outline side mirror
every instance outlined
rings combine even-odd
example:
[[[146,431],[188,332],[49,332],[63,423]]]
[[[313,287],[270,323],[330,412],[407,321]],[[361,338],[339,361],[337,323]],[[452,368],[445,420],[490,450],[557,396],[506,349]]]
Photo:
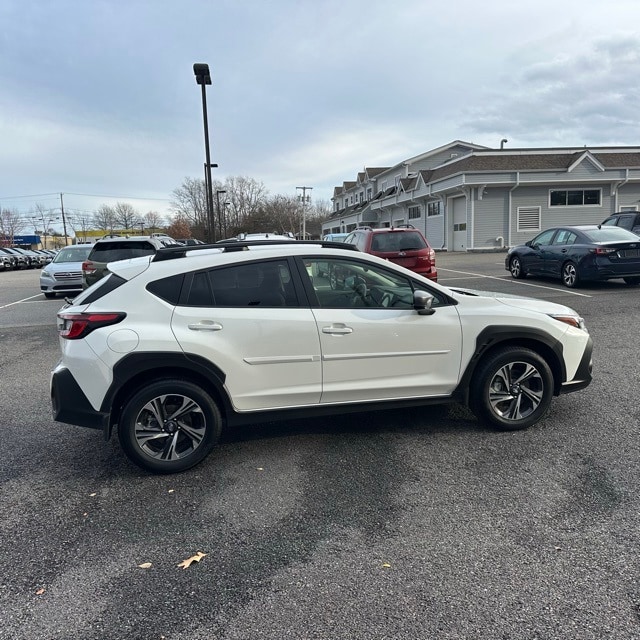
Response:
[[[432,307],[434,296],[423,290],[416,290],[413,294],[413,306],[419,315],[431,315],[436,312]]]

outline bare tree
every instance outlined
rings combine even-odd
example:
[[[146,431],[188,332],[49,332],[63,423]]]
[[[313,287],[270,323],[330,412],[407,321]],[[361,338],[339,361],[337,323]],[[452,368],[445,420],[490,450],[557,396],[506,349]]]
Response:
[[[236,177],[228,177],[222,187],[226,191],[225,198],[230,204],[225,210],[227,228],[237,228],[241,226],[244,219],[258,211],[261,205],[265,204],[268,195],[268,191],[263,183],[252,178],[244,176],[238,176]]]
[[[152,211],[147,212],[143,217],[144,227],[152,233],[157,232],[160,227],[164,226],[164,219],[158,212]]]
[[[128,203],[119,202],[114,206],[115,222],[126,231],[133,229],[141,224],[140,216],[133,206]]]
[[[20,215],[16,209],[0,209],[0,234],[4,243],[13,244],[14,237],[24,229],[27,223],[25,219]]]
[[[97,229],[107,231],[112,234],[116,225],[116,218],[114,209],[108,205],[101,205],[95,213],[93,217],[93,226]]]
[[[207,214],[206,193],[204,180],[186,177],[181,186],[177,188],[172,192],[171,209],[177,217],[187,219],[191,224],[204,228],[207,226]]]

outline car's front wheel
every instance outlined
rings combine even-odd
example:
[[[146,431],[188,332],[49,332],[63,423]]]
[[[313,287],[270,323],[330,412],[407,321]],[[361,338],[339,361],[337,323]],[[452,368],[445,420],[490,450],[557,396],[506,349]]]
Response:
[[[137,391],[127,402],[120,417],[118,434],[121,445],[128,458],[142,468],[157,473],[173,473],[183,471],[201,462],[213,449],[220,435],[222,422],[220,411],[213,399],[200,387],[190,382],[177,379],[165,379],[150,384]]]
[[[625,283],[630,286],[634,286],[640,284],[640,277],[625,277],[624,280]]]
[[[518,279],[524,278],[526,275],[522,267],[522,264],[520,258],[516,256],[510,259],[509,268],[511,274],[513,278]]]
[[[488,356],[479,366],[474,376],[470,391],[470,406],[479,419],[501,430],[516,430],[528,428],[543,418],[549,409],[553,394],[553,375],[547,362],[538,354],[531,349],[516,347],[504,347]]]

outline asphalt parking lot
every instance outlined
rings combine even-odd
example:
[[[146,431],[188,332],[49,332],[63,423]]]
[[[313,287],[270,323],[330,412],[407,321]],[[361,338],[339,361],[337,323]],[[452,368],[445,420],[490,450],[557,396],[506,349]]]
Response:
[[[63,300],[46,300],[39,292],[37,271],[0,273],[0,378],[2,398],[0,596],[0,639],[244,640],[279,639],[632,639],[640,638],[639,508],[640,496],[638,371],[640,324],[640,290],[617,281],[568,290],[554,280],[513,281],[504,267],[504,254],[437,254],[441,284],[543,298],[572,306],[582,314],[594,339],[594,381],[586,390],[554,399],[550,416],[527,432],[499,433],[482,427],[461,407],[419,409],[257,425],[225,434],[218,450],[192,471],[169,477],[147,475],[127,462],[115,439],[106,444],[98,432],[52,422],[48,392],[49,372],[59,356],[54,317]],[[198,552],[207,555],[184,570],[177,565]]]

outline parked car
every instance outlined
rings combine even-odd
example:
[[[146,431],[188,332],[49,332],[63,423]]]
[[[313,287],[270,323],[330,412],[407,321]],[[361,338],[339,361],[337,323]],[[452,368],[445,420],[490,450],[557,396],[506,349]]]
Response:
[[[7,247],[3,247],[0,251],[4,252],[3,253],[12,257],[14,261],[14,268],[19,269],[25,269],[32,268],[32,261],[28,257],[12,248]]]
[[[95,242],[87,258],[82,264],[83,288],[90,286],[105,276],[108,271],[108,263],[116,261],[130,259],[154,254],[157,249],[168,246],[183,246],[171,237],[163,235],[154,235],[150,236],[106,236]]]
[[[203,460],[213,449],[223,427],[290,418],[458,401],[468,404],[479,419],[499,429],[525,429],[546,416],[554,395],[584,388],[591,382],[592,341],[579,315],[568,307],[544,301],[450,289],[375,256],[323,243],[278,241],[271,244],[240,241],[219,246],[159,248],[154,255],[109,264],[110,273],[57,312],[62,358],[51,374],[52,415],[59,421],[102,430],[107,438],[116,430],[125,455],[143,468],[164,474],[184,470]],[[310,276],[317,261],[329,262],[350,273],[341,291]]]
[[[575,287],[584,281],[601,281],[622,278],[627,285],[636,285],[640,283],[640,238],[631,232],[619,227],[609,226],[581,225],[547,229],[526,243],[509,249],[505,259],[505,267],[511,274],[513,278],[523,278],[529,275],[547,276],[561,279],[566,287]]]
[[[42,268],[46,262],[45,257],[31,249],[29,249],[22,247],[12,247],[13,250],[20,253],[26,257],[29,264],[29,268]]]
[[[15,268],[15,259],[11,256],[0,251],[0,271],[7,271],[11,270]]]
[[[330,233],[323,236],[323,240],[326,241],[332,241],[343,242],[349,234],[347,233]]]
[[[353,244],[361,251],[383,258],[426,277],[433,281],[437,281],[437,274],[435,253],[422,233],[411,225],[401,225],[396,227],[380,228],[361,227],[351,232],[343,241],[348,244]]]
[[[640,212],[635,212],[630,211],[626,212],[619,212],[605,219],[601,224],[604,226],[617,226],[628,230],[640,236]]]
[[[177,242],[184,245],[193,245],[206,244],[202,241],[194,238],[188,238],[184,239],[177,239]]]
[[[280,234],[276,232],[263,232],[258,233],[239,233],[236,239],[241,241],[262,240],[269,240],[276,241],[278,240],[295,241],[295,236],[290,232],[285,232]]]
[[[87,258],[92,248],[91,244],[79,244],[66,247],[60,250],[49,264],[44,267],[40,274],[40,288],[46,298],[55,298],[57,294],[63,293],[65,294],[83,291],[82,264]]]

